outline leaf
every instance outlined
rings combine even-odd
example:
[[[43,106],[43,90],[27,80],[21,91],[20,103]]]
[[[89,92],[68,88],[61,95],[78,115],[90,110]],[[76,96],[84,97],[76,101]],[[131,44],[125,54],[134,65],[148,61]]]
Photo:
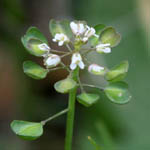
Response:
[[[99,35],[100,35],[102,31],[103,31],[106,26],[107,25],[101,24],[99,24],[94,27],[96,31],[96,34]]]
[[[106,96],[113,102],[119,104],[124,104],[129,102],[131,98],[131,96],[128,90],[128,85],[124,82],[114,82],[116,83],[111,83],[106,87],[104,91],[105,91]]]
[[[66,78],[66,79],[56,82],[54,86],[55,90],[60,93],[68,93],[71,89],[75,88],[77,84],[74,80],[70,78]]]
[[[116,31],[113,27],[108,27],[101,33],[100,38],[100,39],[103,44],[110,43],[111,47],[115,47],[116,46],[120,43],[121,37],[122,36],[118,33]]]
[[[97,35],[100,35],[102,31],[103,31],[106,26],[103,24],[99,24],[94,27],[95,30]],[[99,37],[93,36],[89,38],[89,43],[90,41],[91,46],[95,46],[98,45],[99,41]]]
[[[123,79],[124,79],[124,76],[125,78],[127,71],[128,73],[129,65],[128,61],[124,61],[122,62],[118,65],[116,66],[108,72],[107,72],[105,77],[107,81],[108,80],[110,82],[114,82],[119,81]]]
[[[24,121],[14,120],[11,124],[11,128],[15,134],[22,138],[22,139],[29,140],[34,140],[40,137],[43,133],[43,127],[41,123],[30,122]]]
[[[53,19],[51,21],[50,19],[49,28],[49,29],[53,37],[58,33],[62,33],[66,35],[67,35],[68,38],[71,38],[72,36],[72,32],[70,26],[70,22],[67,20],[57,21]]]
[[[35,63],[31,61],[25,61],[23,64],[23,69],[25,74],[34,79],[41,80],[39,79],[44,79],[46,76],[48,72],[47,70]]]
[[[26,33],[21,39],[22,42],[24,46],[31,55],[32,53],[32,55],[40,57],[46,53],[46,51],[44,51],[38,48],[37,45],[45,43],[46,44],[48,44],[48,42],[44,35],[42,34],[38,28],[34,27],[30,27]]]
[[[99,99],[100,98],[98,94],[84,93],[83,93],[77,96],[77,98],[78,102],[82,104],[87,107],[91,106],[96,103]]]

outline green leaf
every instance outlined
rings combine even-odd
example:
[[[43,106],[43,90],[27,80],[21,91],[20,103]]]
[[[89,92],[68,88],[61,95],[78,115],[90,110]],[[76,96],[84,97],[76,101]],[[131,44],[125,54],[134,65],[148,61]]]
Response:
[[[34,79],[41,80],[39,79],[44,79],[46,76],[48,72],[47,70],[35,63],[31,61],[25,61],[23,64],[23,69],[25,74]]]
[[[102,31],[103,31],[106,26],[103,24],[99,24],[94,27],[94,28],[96,32],[97,35],[100,35]],[[89,38],[89,43],[90,41],[91,46],[95,46],[99,44],[99,37],[93,36]]]
[[[126,74],[128,71],[129,65],[128,61],[124,61],[122,62],[118,65],[116,66],[108,72],[107,72],[105,77],[107,81],[108,80],[110,82],[114,82],[118,81],[123,80],[126,75]]]
[[[102,31],[103,31],[106,26],[107,25],[101,24],[99,24],[94,27],[96,31],[96,34],[99,35],[100,35]]]
[[[100,39],[103,44],[110,43],[111,47],[115,47],[116,46],[120,43],[121,37],[122,36],[118,33],[116,31],[113,27],[108,27],[101,33],[100,38]]]
[[[131,96],[128,90],[128,85],[124,82],[114,82],[116,83],[111,83],[106,87],[104,91],[105,91],[106,96],[113,102],[119,104],[123,104],[128,103],[131,98]]]
[[[89,41],[90,45],[94,47],[94,46],[98,45],[99,41],[99,38],[94,36],[93,36],[89,38]]]
[[[14,120],[11,124],[11,128],[15,134],[22,138],[22,139],[29,140],[34,140],[40,137],[43,133],[43,127],[41,123],[37,123],[33,122],[22,121]]]
[[[83,93],[77,96],[77,98],[78,102],[82,104],[87,107],[91,106],[96,103],[99,99],[100,98],[98,94],[84,93]]]
[[[74,80],[70,78],[66,78],[66,79],[56,82],[54,86],[55,90],[60,93],[68,93],[71,89],[75,88],[77,84]]]
[[[53,37],[58,33],[62,33],[66,35],[67,35],[68,38],[71,38],[72,36],[72,32],[70,26],[70,22],[67,20],[57,21],[53,19],[51,21],[50,19],[49,28],[49,29]]]
[[[21,39],[22,42],[24,46],[30,54],[34,55],[35,56],[41,57],[43,55],[47,53],[47,51],[42,50],[39,48],[38,47],[39,44],[44,44],[42,43],[48,44],[48,42],[44,35],[40,32],[40,30],[35,27],[30,27],[26,33]]]

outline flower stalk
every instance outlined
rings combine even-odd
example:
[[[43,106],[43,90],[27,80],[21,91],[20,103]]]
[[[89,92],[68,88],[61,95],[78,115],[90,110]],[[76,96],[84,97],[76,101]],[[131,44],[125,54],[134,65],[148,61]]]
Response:
[[[44,125],[48,122],[64,114],[68,112],[68,108],[63,110],[62,111],[54,115],[43,121],[41,121],[41,124]]]
[[[77,89],[77,87],[76,87],[70,91],[69,94],[69,102],[68,107],[67,120],[66,131],[65,146],[65,150],[71,150],[72,148],[72,144],[73,132],[74,124],[75,108],[75,104]],[[79,68],[77,67],[72,73],[72,79],[77,82],[79,74]]]

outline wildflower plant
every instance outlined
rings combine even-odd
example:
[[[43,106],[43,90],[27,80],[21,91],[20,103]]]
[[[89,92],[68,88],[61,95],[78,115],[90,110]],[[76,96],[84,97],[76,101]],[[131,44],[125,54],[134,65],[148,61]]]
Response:
[[[107,54],[112,52],[114,47],[118,45],[121,39],[120,34],[112,27],[106,26],[102,24],[99,24],[94,27],[89,27],[85,21],[74,21],[70,22],[66,20],[60,21],[51,20],[49,26],[50,32],[53,37],[52,41],[57,43],[59,47],[60,46],[66,46],[68,51],[61,51],[52,49],[49,45],[47,40],[43,34],[35,27],[29,28],[25,35],[21,39],[24,46],[29,53],[35,56],[43,58],[43,67],[29,60],[23,63],[23,69],[25,74],[34,79],[40,80],[45,78],[47,74],[59,69],[65,69],[68,71],[68,75],[66,78],[55,83],[54,87],[56,91],[63,94],[67,93],[69,94],[68,107],[62,111],[47,119],[38,123],[34,122],[22,121],[16,120],[11,123],[11,127],[14,132],[19,136],[24,139],[29,140],[34,140],[40,137],[43,133],[43,126],[49,121],[63,114],[67,113],[67,125],[66,129],[65,150],[71,150],[72,144],[73,128],[75,111],[75,107],[76,99],[82,106],[89,107],[96,103],[100,99],[99,94],[86,92],[84,88],[85,86],[93,88],[97,88],[105,93],[108,98],[112,102],[119,104],[124,104],[130,101],[131,96],[128,90],[128,85],[123,80],[126,75],[128,71],[129,65],[127,61],[123,61],[118,65],[111,69],[109,69],[99,64],[95,64],[95,62],[91,63],[88,61],[87,57],[91,52],[95,52],[99,55]],[[86,69],[92,75],[99,76],[103,76],[107,83],[105,87],[101,87],[96,85],[90,85],[87,83],[82,83],[80,79],[80,71]],[[70,64],[68,65],[64,64],[63,60],[66,56],[70,56]],[[81,89],[81,93],[77,95],[77,90],[79,88]]]

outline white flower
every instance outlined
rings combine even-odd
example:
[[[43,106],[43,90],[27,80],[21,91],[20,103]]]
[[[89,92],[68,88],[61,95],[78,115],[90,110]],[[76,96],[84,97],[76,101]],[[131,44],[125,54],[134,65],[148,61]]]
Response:
[[[88,67],[88,71],[93,74],[96,75],[104,75],[105,74],[105,70],[104,67],[102,67],[96,64],[92,64]]]
[[[70,25],[72,31],[76,36],[80,36],[80,35],[84,34],[84,33],[86,30],[85,25],[83,23],[77,22],[79,23],[71,22]]]
[[[38,47],[39,49],[45,51],[49,51],[50,49],[50,47],[45,43],[41,43],[43,44],[39,44]]]
[[[70,41],[69,40],[69,39],[65,34],[61,33],[57,33],[53,39],[54,42],[58,42],[58,45],[61,46],[65,43]]]
[[[100,44],[96,46],[96,51],[99,53],[111,53],[111,48],[109,43],[105,44]]]
[[[41,56],[46,57],[50,51],[50,47],[45,43],[41,43],[43,44],[39,44],[38,47],[40,50],[44,52],[45,53]]]
[[[54,54],[49,54],[47,58],[44,60],[46,62],[44,64],[49,68],[57,66],[60,62],[61,60],[59,56]]]
[[[70,66],[71,70],[77,69],[75,68],[78,66],[82,69],[84,69],[85,66],[82,60],[82,58],[80,54],[80,53],[77,52],[72,55],[72,60]]]
[[[96,32],[94,28],[92,27],[90,27],[86,25],[87,30],[86,31],[84,35],[83,41],[85,42],[92,36],[93,36],[100,37],[94,33],[96,33]]]
[[[77,40],[84,41],[82,42],[87,42],[90,37],[93,36],[100,37],[94,33],[96,33],[96,32],[94,28],[93,27],[89,27],[89,26],[84,24],[80,22],[75,23],[77,22],[71,22],[70,25],[72,32],[77,36],[76,39]]]

